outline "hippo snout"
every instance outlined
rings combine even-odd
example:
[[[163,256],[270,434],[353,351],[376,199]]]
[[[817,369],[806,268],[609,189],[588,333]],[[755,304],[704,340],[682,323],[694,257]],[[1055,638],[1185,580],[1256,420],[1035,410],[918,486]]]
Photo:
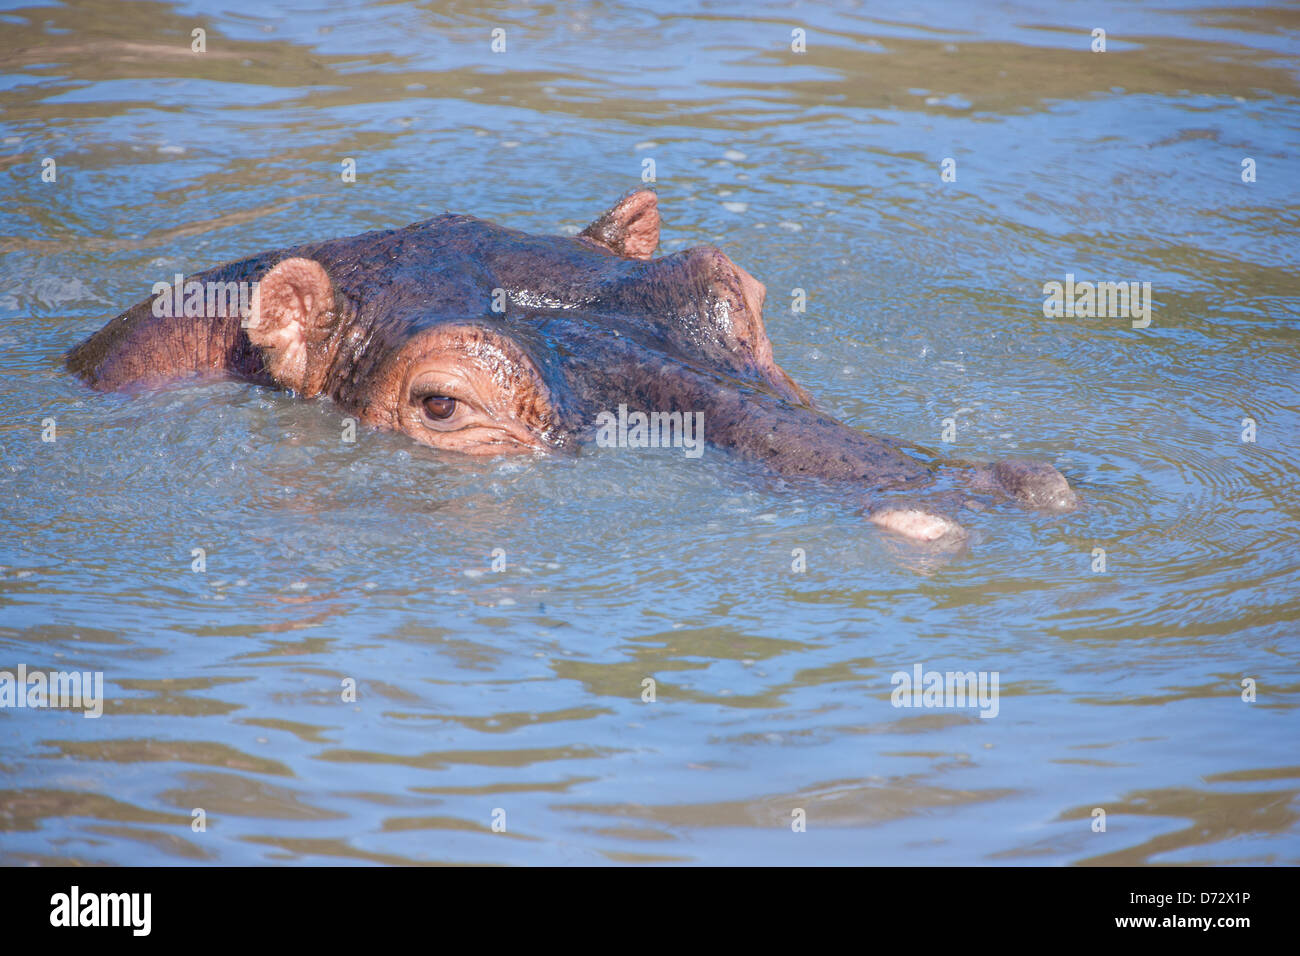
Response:
[[[999,461],[988,470],[986,479],[976,484],[994,485],[993,490],[999,490],[1030,507],[1046,511],[1059,512],[1073,510],[1078,505],[1078,498],[1061,472],[1048,463],[1027,459],[1018,458]]]

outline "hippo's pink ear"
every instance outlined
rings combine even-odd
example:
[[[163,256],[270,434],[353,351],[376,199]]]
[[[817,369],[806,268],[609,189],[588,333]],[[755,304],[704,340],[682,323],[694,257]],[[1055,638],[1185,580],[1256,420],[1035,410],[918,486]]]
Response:
[[[334,318],[334,294],[328,275],[318,262],[304,258],[292,258],[281,262],[267,273],[258,283],[245,327],[250,341],[262,350],[266,367],[276,382],[307,397],[315,396],[323,389],[328,357],[324,354],[330,326]]]
[[[657,195],[649,190],[638,190],[626,196],[579,234],[620,255],[649,260],[659,243],[660,218],[657,207]]]

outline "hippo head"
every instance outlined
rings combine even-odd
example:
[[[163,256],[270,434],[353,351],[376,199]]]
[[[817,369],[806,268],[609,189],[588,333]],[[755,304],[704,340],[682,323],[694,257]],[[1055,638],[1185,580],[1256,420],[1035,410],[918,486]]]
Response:
[[[659,213],[654,192],[632,192],[577,236],[534,236],[463,215],[445,215],[404,228],[295,249],[261,277],[246,326],[248,340],[261,351],[265,369],[276,383],[306,396],[327,394],[369,424],[396,429],[427,445],[468,453],[571,447],[590,434],[600,413],[623,406],[646,413],[708,413],[717,432],[755,401],[802,406],[809,398],[775,363],[761,316],[766,289],[716,247],[701,246],[652,260],[659,238]]]
[[[688,419],[695,425],[691,446],[702,451],[703,440],[757,461],[779,475],[853,480],[863,489],[914,489],[935,476],[927,453],[849,427],[814,409],[806,393],[775,363],[762,316],[765,288],[717,248],[702,245],[653,260],[660,234],[656,195],[643,189],[627,196],[576,236],[534,236],[468,216],[447,214],[409,226],[269,252],[191,276],[184,289],[197,285],[196,309],[158,311],[163,292],[125,312],[68,353],[68,367],[100,390],[158,384],[186,373],[220,373],[287,388],[307,397],[325,395],[367,424],[401,431],[425,445],[470,454],[574,449],[613,420],[659,419],[658,436],[682,446]],[[969,466],[969,484],[1046,509],[1073,508],[1074,494],[1055,468],[1022,462],[993,468]],[[245,318],[212,308],[211,287],[256,286]],[[915,538],[945,533],[931,520],[919,531],[909,517],[905,531]]]

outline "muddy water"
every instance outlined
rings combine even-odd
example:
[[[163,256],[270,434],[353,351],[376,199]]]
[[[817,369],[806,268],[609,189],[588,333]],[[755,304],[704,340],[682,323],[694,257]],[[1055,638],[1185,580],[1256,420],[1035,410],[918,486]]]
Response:
[[[919,3],[890,18],[867,10],[676,4],[388,4],[365,11],[231,3],[217,16],[165,2],[21,6],[0,15],[0,196],[0,668],[103,673],[103,717],[56,709],[0,708],[0,861],[108,863],[467,862],[1299,863],[1300,673],[1298,554],[1300,107],[1296,8]],[[945,561],[894,544],[862,520],[860,491],[772,483],[718,452],[594,450],[576,459],[462,460],[364,429],[347,444],[336,408],[232,383],[175,388],[135,398],[90,393],[60,370],[60,353],[170,276],[280,245],[402,224],[451,208],[537,232],[575,231],[641,178],[651,160],[665,217],[664,250],[713,241],[769,286],[767,320],[780,362],[842,419],[962,458],[1032,455],[1056,462],[1087,498],[1082,512],[1054,518],[996,509],[963,514],[971,546]],[[1043,315],[1045,282],[1079,280],[1151,283],[1152,319]],[[998,675],[996,707],[893,707],[894,674],[916,669]],[[189,52],[193,28],[206,28],[206,53]],[[1105,53],[1091,52],[1093,27],[1107,30]]]

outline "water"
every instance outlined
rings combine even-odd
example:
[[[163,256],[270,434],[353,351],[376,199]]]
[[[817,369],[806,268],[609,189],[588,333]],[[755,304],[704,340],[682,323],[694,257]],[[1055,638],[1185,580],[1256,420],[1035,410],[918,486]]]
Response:
[[[0,224],[0,668],[103,671],[107,700],[99,720],[64,710],[0,709],[0,861],[107,863],[1152,863],[1300,863],[1297,442],[1300,430],[1297,246],[1300,121],[1296,7],[922,2],[888,18],[866,6],[545,4],[481,11],[478,4],[296,5],[110,2],[28,5],[1,15]],[[786,486],[712,450],[703,457],[593,449],[577,459],[464,460],[366,429],[346,445],[339,409],[233,383],[183,386],[136,398],[91,393],[61,370],[61,352],[173,275],[287,244],[397,225],[452,209],[536,232],[574,232],[638,182],[652,159],[665,222],[663,252],[712,241],[769,286],[767,322],[780,361],[828,410],[855,425],[973,460],[1026,454],[1055,462],[1085,496],[1086,508],[1059,518],[1001,509],[965,516],[971,547],[945,562],[884,539],[864,520],[859,490]],[[1151,282],[1155,312],[1144,330],[1124,318],[1043,318],[1042,285],[1065,278]],[[999,709],[891,707],[891,674],[922,669],[998,672]],[[1107,29],[1107,52],[1090,52],[1092,27]],[[207,53],[189,51],[194,27],[207,28]],[[343,158],[356,159],[357,183],[340,182]],[[806,290],[808,312],[791,312],[792,289]],[[57,183],[40,181],[45,156],[56,159]]]

